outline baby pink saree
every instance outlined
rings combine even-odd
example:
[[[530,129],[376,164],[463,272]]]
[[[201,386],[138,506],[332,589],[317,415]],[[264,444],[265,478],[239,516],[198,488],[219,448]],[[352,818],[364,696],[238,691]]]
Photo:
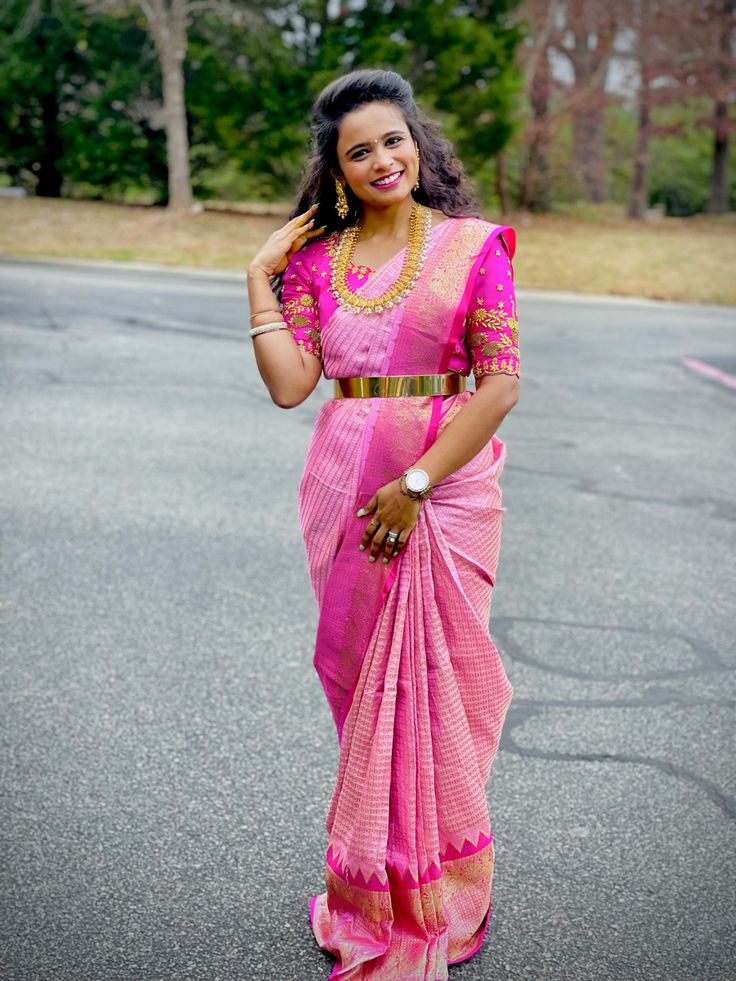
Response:
[[[503,508],[498,480],[505,462],[506,446],[495,436],[471,461],[435,485],[399,558],[373,564],[357,547],[368,519],[355,513],[378,490],[421,456],[473,393],[469,390],[453,396],[328,399],[318,413],[299,488],[299,514],[310,577],[320,611],[313,662],[336,725],[340,751],[337,777],[326,820],[325,890],[310,899],[310,921],[317,944],[337,958],[329,978],[434,981],[448,978],[448,965],[467,959],[480,947],[490,918],[494,847],[485,790],[512,691],[488,626],[499,551]],[[445,373],[467,328],[478,271],[498,249],[501,230],[513,256],[514,230],[475,219],[452,219],[435,225],[419,282],[399,307],[377,314],[353,314],[336,305],[320,327],[325,377]],[[357,290],[373,297],[397,278],[402,252],[361,282]],[[317,272],[314,249],[303,258]]]

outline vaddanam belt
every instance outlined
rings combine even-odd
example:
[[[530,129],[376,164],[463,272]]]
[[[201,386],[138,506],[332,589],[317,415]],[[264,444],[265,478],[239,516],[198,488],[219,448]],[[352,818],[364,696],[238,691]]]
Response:
[[[335,379],[335,398],[360,397],[421,396],[454,394],[466,391],[466,377],[456,372],[449,372],[444,374],[375,376],[359,376]]]

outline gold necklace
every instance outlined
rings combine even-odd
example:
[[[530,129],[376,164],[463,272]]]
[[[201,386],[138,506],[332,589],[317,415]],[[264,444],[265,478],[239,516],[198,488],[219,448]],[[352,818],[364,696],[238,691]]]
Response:
[[[426,255],[429,235],[432,225],[432,210],[414,202],[409,221],[409,236],[407,248],[401,271],[396,281],[377,297],[367,297],[354,293],[348,285],[348,272],[352,264],[352,258],[361,230],[358,225],[351,226],[342,232],[339,243],[331,262],[331,282],[332,294],[339,304],[355,312],[377,313],[393,307],[407,295],[416,283]]]

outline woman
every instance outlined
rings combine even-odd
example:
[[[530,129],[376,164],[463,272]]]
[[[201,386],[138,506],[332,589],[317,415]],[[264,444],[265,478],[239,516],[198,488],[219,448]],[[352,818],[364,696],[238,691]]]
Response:
[[[436,125],[416,109],[409,84],[394,72],[363,70],[338,78],[321,93],[314,107],[313,146],[294,217],[268,239],[249,267],[248,282],[256,361],[273,401],[284,408],[298,405],[314,390],[322,373],[335,383],[335,395],[319,409],[299,488],[299,517],[319,615],[314,663],[336,725],[340,749],[338,774],[327,817],[326,890],[310,899],[310,922],[318,945],[336,957],[330,979],[447,979],[448,965],[467,959],[480,947],[490,917],[493,844],[485,789],[512,691],[488,629],[503,510],[498,482],[507,451],[494,432],[518,398],[519,354],[512,270],[515,231],[476,218],[462,167]],[[475,394],[464,387],[471,368],[477,381]]]

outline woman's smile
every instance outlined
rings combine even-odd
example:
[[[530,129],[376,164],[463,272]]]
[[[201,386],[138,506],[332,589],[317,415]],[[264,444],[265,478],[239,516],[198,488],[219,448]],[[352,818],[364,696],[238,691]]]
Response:
[[[387,188],[392,188],[398,184],[404,172],[403,170],[399,170],[371,182],[371,185],[380,189]]]

